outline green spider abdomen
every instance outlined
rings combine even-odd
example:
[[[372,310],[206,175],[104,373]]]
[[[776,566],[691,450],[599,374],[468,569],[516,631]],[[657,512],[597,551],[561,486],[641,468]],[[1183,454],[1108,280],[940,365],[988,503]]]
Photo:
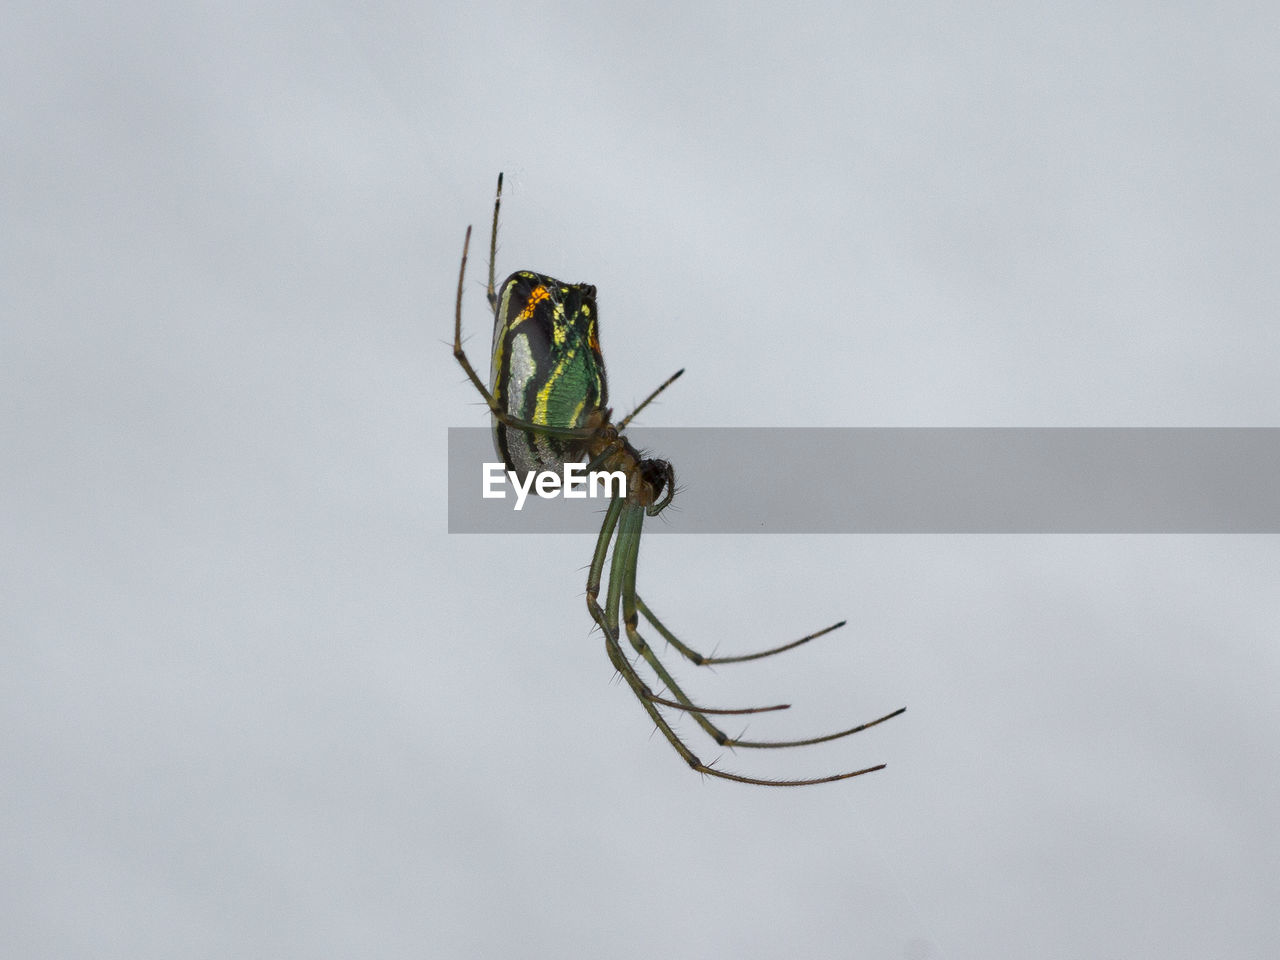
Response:
[[[596,290],[589,284],[566,284],[544,275],[521,270],[504,280],[496,300],[490,387],[495,401],[506,413],[521,420],[560,429],[587,429],[593,414],[607,407],[607,379],[597,334]],[[494,420],[495,447],[509,469],[519,472],[559,468],[566,462],[580,462],[588,449],[584,440],[517,429]]]

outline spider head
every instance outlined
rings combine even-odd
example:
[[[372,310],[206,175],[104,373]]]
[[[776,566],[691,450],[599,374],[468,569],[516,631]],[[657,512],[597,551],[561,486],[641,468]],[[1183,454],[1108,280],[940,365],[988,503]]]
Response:
[[[668,506],[674,496],[675,488],[674,470],[670,462],[660,459],[645,459],[640,462],[640,471],[645,491],[645,501],[646,513],[650,516],[656,515]]]

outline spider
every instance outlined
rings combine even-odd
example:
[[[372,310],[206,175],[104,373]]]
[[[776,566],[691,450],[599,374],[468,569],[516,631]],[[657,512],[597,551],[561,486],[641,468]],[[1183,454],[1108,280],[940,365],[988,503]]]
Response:
[[[499,173],[490,241],[487,298],[494,315],[490,387],[481,381],[462,347],[462,300],[471,233],[469,225],[464,240],[455,308],[454,356],[490,409],[496,450],[508,469],[520,474],[588,461],[588,468],[622,472],[626,479],[624,492],[614,494],[605,513],[588,574],[585,599],[592,617],[603,633],[609,659],[669,743],[692,769],[705,775],[741,783],[771,786],[801,786],[842,780],[883,769],[884,764],[828,776],[806,779],[765,779],[728,772],[701,761],[675,731],[660,708],[686,712],[720,746],[767,749],[795,747],[835,740],[871,728],[904,712],[905,706],[877,719],[835,733],[792,741],[751,741],[728,736],[708,718],[712,715],[742,715],[787,709],[789,704],[744,708],[708,708],[692,702],[639,631],[639,614],[688,661],[703,666],[757,660],[790,650],[844,626],[845,620],[789,643],[748,655],[706,657],[685,644],[663,625],[637,593],[635,576],[644,517],[657,515],[669,505],[675,492],[674,467],[666,460],[643,457],[622,434],[630,422],[684,372],[680,369],[650,394],[632,413],[615,423],[609,405],[604,361],[598,341],[596,288],[587,284],[566,284],[542,274],[518,270],[495,289],[494,266],[502,186]],[[632,647],[659,679],[671,697],[660,696],[647,684],[620,645],[623,630]],[[610,569],[603,608],[599,599],[606,561]]]

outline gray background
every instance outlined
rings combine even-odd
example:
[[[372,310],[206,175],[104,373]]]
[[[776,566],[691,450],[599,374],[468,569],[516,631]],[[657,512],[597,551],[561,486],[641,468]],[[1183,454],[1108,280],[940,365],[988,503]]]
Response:
[[[462,228],[486,223],[496,171],[509,177],[499,270],[527,267],[598,284],[615,404],[626,408],[680,365],[689,372],[643,419],[653,426],[1275,426],[1280,424],[1278,22],[1274,4],[869,6],[415,4],[391,5],[9,5],[0,57],[4,583],[0,763],[0,937],[14,956],[751,957],[1271,957],[1280,952],[1278,553],[1274,536],[664,536],[644,543],[641,592],[691,644],[745,651],[848,616],[851,626],[779,661],[680,673],[704,703],[794,702],[794,710],[751,721],[752,735],[808,735],[908,704],[906,715],[852,740],[774,756],[724,755],[723,767],[764,775],[814,775],[887,760],[888,770],[840,785],[786,792],[700,780],[683,766],[613,675],[581,601],[592,538],[446,535],[445,429],[485,420],[447,349]],[[483,367],[490,329],[474,264],[465,304],[470,346]]]

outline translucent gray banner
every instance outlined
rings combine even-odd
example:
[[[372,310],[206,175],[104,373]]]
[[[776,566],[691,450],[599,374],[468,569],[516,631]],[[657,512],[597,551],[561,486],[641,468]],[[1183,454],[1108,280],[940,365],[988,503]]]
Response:
[[[1280,428],[638,428],[627,432],[634,445],[674,464],[678,490],[670,508],[646,524],[646,532],[699,533],[1280,533]],[[449,428],[449,532],[454,533],[595,533],[607,499],[540,499],[531,492],[519,511],[510,482],[492,485],[505,491],[504,499],[483,499],[482,463],[497,461],[488,428]]]

